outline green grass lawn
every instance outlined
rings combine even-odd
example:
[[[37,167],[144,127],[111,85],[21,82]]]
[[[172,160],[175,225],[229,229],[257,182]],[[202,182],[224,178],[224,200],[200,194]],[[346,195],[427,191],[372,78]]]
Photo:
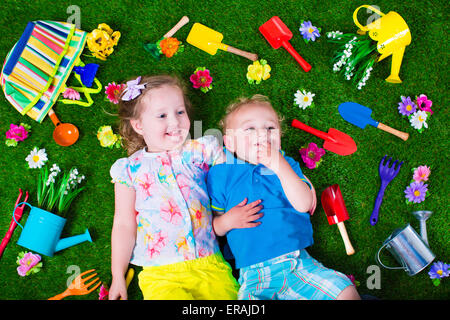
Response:
[[[336,45],[326,42],[325,31],[356,32],[351,14],[363,1],[208,1],[72,1],[68,2],[34,1],[26,5],[21,1],[4,0],[1,5],[0,24],[2,32],[0,39],[0,60],[4,58],[21,35],[28,21],[41,20],[66,21],[69,16],[66,12],[68,5],[78,5],[81,10],[81,30],[90,31],[105,22],[123,34],[114,52],[105,62],[84,56],[82,61],[98,63],[100,67],[97,76],[104,86],[113,81],[119,83],[137,75],[173,73],[189,82],[189,75],[199,66],[206,66],[212,73],[214,90],[206,94],[189,87],[189,96],[194,107],[193,120],[202,121],[202,129],[216,128],[228,103],[239,96],[259,93],[269,96],[276,109],[286,117],[282,146],[286,153],[300,162],[303,171],[315,185],[319,202],[312,220],[315,244],[308,251],[327,266],[348,274],[353,274],[360,283],[359,292],[376,296],[382,299],[448,299],[450,295],[448,278],[435,288],[427,274],[429,267],[412,278],[401,270],[380,269],[380,289],[369,289],[367,283],[372,273],[367,272],[368,267],[376,264],[375,255],[385,239],[396,229],[410,223],[419,233],[419,223],[410,213],[415,210],[426,209],[434,212],[427,225],[430,246],[439,261],[449,262],[448,182],[448,129],[447,93],[448,75],[447,6],[441,1],[376,1],[382,12],[397,11],[405,20],[411,29],[412,41],[406,50],[400,74],[404,83],[395,85],[383,81],[390,73],[390,57],[376,65],[366,87],[359,91],[342,77],[333,73],[331,59]],[[25,159],[34,146],[46,149],[50,164],[57,163],[66,170],[74,166],[86,176],[85,189],[73,203],[63,236],[81,234],[88,226],[94,241],[63,250],[51,258],[43,256],[43,269],[38,273],[22,278],[16,272],[16,256],[24,249],[16,244],[22,229],[17,228],[0,262],[0,299],[46,299],[63,291],[72,266],[78,266],[82,271],[95,268],[104,282],[110,285],[110,238],[114,209],[113,185],[110,181],[109,169],[116,159],[127,155],[124,149],[104,149],[95,136],[100,125],[112,125],[117,132],[118,118],[111,115],[116,112],[115,106],[107,102],[103,91],[93,97],[95,104],[89,108],[57,103],[54,108],[61,121],[75,124],[80,130],[80,140],[71,147],[59,147],[52,139],[53,125],[48,117],[40,124],[27,117],[23,117],[0,95],[0,131],[4,134],[12,123],[24,122],[32,126],[31,136],[14,149],[0,142],[0,237],[4,235],[9,225],[19,188],[30,191],[30,203],[36,206],[36,178],[39,171],[28,169]],[[271,78],[258,85],[247,84],[246,71],[250,61],[223,51],[212,56],[186,43],[186,38],[194,22],[200,22],[224,34],[224,43],[256,53],[272,66]],[[314,170],[306,169],[297,150],[310,141],[322,146],[323,140],[289,126],[293,117],[324,132],[332,127],[347,133],[356,141],[359,150],[350,156],[342,156],[327,151],[320,167]],[[356,253],[347,257],[337,226],[329,226],[320,203],[320,194],[328,186],[336,183],[340,185],[350,217],[346,226]],[[306,74],[284,49],[272,49],[257,28],[274,15],[279,15],[294,34],[291,43],[312,66],[312,70]],[[337,106],[344,101],[354,101],[372,108],[374,119],[411,135],[406,142],[370,126],[363,130],[344,121],[338,113]],[[401,95],[413,97],[423,93],[432,100],[434,113],[429,122],[429,128],[420,135],[396,109]],[[189,15],[190,23],[174,35],[186,45],[184,53],[156,62],[143,49],[141,43],[156,41],[184,15]],[[387,189],[376,227],[368,223],[379,187],[378,163],[385,154],[404,161],[401,171]],[[406,205],[403,191],[412,179],[411,169],[424,164],[432,166],[429,188],[430,196],[422,204]],[[315,42],[305,44],[298,30],[301,20],[311,20],[314,25],[322,28],[321,37]],[[313,92],[315,107],[302,110],[293,106],[294,92],[301,87]],[[135,277],[129,289],[130,299],[143,299]],[[382,258],[388,266],[398,264],[388,252]],[[66,299],[97,299],[97,292],[87,296],[70,297]],[[29,216],[26,209],[22,223]]]

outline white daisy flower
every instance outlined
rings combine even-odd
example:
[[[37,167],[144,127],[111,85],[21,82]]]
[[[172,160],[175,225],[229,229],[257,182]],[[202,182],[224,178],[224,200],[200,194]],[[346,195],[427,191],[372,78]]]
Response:
[[[31,152],[25,159],[28,162],[29,168],[41,168],[45,163],[48,159],[46,154],[45,149],[40,149],[38,150],[36,146]]]
[[[295,98],[294,100],[295,102],[300,108],[305,109],[312,104],[313,100],[314,94],[310,92],[306,92],[306,90],[300,91],[301,90],[296,90],[298,91],[294,94]]]
[[[424,111],[419,110],[412,115],[411,114],[410,121],[411,125],[416,129],[420,130],[422,127],[423,126],[426,128],[428,128],[428,126],[426,122],[425,122],[427,118],[427,113]]]

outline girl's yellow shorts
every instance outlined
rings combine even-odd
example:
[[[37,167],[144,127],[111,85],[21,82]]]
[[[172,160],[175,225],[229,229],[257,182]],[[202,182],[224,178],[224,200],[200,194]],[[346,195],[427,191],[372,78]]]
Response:
[[[221,253],[219,252],[209,256],[167,265],[160,266],[144,267],[138,276],[139,282],[139,286],[143,294],[145,300],[236,300],[239,285],[234,277],[230,266],[224,259]]]

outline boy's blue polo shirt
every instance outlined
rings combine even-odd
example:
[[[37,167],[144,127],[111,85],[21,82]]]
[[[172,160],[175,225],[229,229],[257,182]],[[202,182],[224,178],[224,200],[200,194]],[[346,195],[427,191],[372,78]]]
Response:
[[[225,149],[227,159],[225,163],[215,165],[209,169],[207,181],[208,190],[211,200],[211,206],[214,211],[225,213],[248,197],[248,203],[261,199],[263,207],[261,211],[265,215],[257,221],[262,221],[259,226],[252,228],[233,229],[227,233],[227,241],[235,258],[236,268],[241,268],[268,260],[293,251],[305,248],[313,244],[313,232],[309,213],[299,212],[292,207],[283,190],[280,180],[274,172],[263,165],[254,165],[234,157],[232,153]],[[298,162],[282,153],[284,157],[299,177],[311,187],[305,179]]]

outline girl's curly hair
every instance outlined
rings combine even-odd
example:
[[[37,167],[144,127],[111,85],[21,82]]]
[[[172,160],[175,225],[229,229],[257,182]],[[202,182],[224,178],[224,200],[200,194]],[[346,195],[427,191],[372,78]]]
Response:
[[[128,101],[120,100],[118,113],[120,121],[119,132],[123,139],[124,146],[126,149],[129,156],[146,146],[146,144],[142,136],[135,131],[132,126],[130,120],[135,119],[139,119],[144,108],[141,102],[143,98],[150,90],[159,88],[165,85],[172,86],[180,88],[183,94],[186,110],[189,116],[190,115],[191,109],[191,104],[186,93],[186,88],[183,82],[178,77],[170,75],[158,75],[154,76],[142,76],[140,83],[142,84],[146,84],[140,95],[135,99]]]

